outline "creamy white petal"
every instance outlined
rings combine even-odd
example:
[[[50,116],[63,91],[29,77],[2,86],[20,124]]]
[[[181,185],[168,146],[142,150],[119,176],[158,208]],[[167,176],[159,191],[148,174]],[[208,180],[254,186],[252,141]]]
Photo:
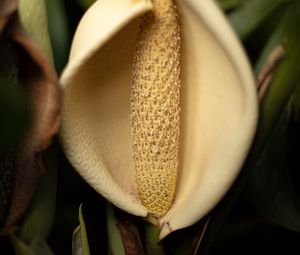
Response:
[[[173,206],[161,221],[162,228],[160,238],[164,237],[174,230],[189,226],[193,224],[208,213],[222,198],[237,176],[246,156],[255,132],[257,117],[257,99],[254,79],[248,62],[242,48],[224,16],[212,0],[187,0],[177,1],[181,19],[182,41],[182,120],[182,135],[180,151],[180,172],[175,200]]]
[[[152,8],[151,2],[143,0],[102,0],[96,2],[86,13],[80,23],[74,37],[69,62],[64,71],[61,80],[63,91],[63,101],[61,139],[67,156],[74,167],[85,180],[97,191],[117,206],[135,215],[146,216],[148,211],[137,199],[133,168],[130,131],[130,105],[129,98],[132,61],[135,48],[135,40],[138,23],[137,18]]]
[[[191,225],[201,218],[219,202],[236,177],[248,151],[255,130],[257,115],[257,103],[254,81],[249,64],[241,47],[224,17],[212,0],[177,0],[181,22],[182,42],[182,57],[181,122],[180,165],[175,201],[170,210],[160,222],[162,228],[161,239],[173,230]],[[70,59],[61,79],[62,86],[64,93],[61,136],[66,154],[72,164],[88,183],[111,202],[126,211],[135,215],[146,216],[148,210],[142,206],[139,200],[135,179],[130,122],[130,98],[132,66],[140,15],[151,8],[151,1],[123,0],[102,0],[96,2],[84,17],[79,26],[73,42]]]

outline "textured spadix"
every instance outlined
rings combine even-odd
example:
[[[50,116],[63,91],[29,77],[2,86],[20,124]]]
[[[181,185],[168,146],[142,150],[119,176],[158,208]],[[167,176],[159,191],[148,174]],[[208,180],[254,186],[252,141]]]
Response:
[[[137,38],[137,47],[135,55],[132,73],[131,114],[132,126],[133,152],[137,186],[142,203],[148,210],[151,217],[160,218],[168,211],[172,204],[176,187],[176,181],[178,169],[178,157],[180,97],[180,34],[176,7],[171,0],[153,0],[153,7],[152,11],[144,15],[141,21]]]
[[[248,63],[240,46],[222,14],[211,0],[179,0],[175,2],[179,15],[181,50],[180,68],[181,72],[179,166],[174,200],[169,211],[157,221],[161,229],[161,238],[174,230],[188,226],[196,222],[214,207],[228,189],[237,175],[249,148],[254,133],[257,115],[257,105],[254,81]],[[132,72],[140,21],[144,13],[152,9],[151,1],[135,0],[102,0],[96,2],[86,13],[80,23],[74,38],[69,61],[62,75],[61,82],[64,93],[61,136],[66,155],[75,168],[90,185],[115,205],[126,211],[139,216],[147,216],[148,210],[141,202],[135,177],[135,168],[133,144],[131,133],[131,102]]]

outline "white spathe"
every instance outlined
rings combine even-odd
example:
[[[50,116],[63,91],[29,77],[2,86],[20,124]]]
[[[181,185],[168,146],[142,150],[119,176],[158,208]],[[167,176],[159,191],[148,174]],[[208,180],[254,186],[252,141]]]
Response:
[[[257,101],[255,84],[249,64],[240,44],[231,29],[226,19],[212,0],[180,0],[176,1],[180,17],[181,39],[182,48],[181,53],[181,131],[179,172],[174,203],[169,211],[159,222],[161,229],[160,239],[173,231],[193,224],[210,211],[222,198],[237,176],[247,154],[255,131],[257,119]],[[91,186],[113,204],[134,215],[147,217],[147,209],[140,203],[135,180],[135,175],[132,146],[130,114],[130,96],[132,72],[132,63],[136,47],[136,38],[140,17],[152,8],[151,1],[139,0],[99,0],[86,12],[79,25],[75,34],[68,63],[61,77],[61,84],[63,91],[63,103],[61,137],[66,155],[76,170]]]

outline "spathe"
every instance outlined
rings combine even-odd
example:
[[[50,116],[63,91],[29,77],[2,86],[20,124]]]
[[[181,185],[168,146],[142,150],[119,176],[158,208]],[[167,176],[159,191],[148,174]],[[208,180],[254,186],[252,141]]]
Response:
[[[174,203],[169,211],[158,223],[162,228],[160,238],[177,229],[192,225],[214,207],[227,191],[237,175],[248,151],[255,130],[257,117],[257,103],[254,80],[248,63],[239,43],[221,12],[212,0],[186,0],[176,2],[180,18],[182,48],[181,49],[181,132],[179,172]],[[141,15],[151,9],[151,1],[103,0],[95,3],[84,16],[79,25],[73,41],[69,62],[64,71],[61,80],[64,97],[61,136],[66,155],[79,173],[91,186],[116,206],[132,214],[145,217],[148,210],[140,203],[136,186],[132,153],[132,140],[130,132],[130,97],[131,71],[136,42],[136,36]]]

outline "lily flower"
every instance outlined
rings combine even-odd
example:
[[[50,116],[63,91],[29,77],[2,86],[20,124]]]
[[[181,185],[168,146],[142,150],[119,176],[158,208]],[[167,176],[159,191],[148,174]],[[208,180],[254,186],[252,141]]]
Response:
[[[63,94],[61,137],[65,153],[71,163],[81,176],[98,192],[116,206],[129,213],[146,218],[161,229],[160,238],[163,238],[174,230],[190,226],[207,214],[220,200],[235,180],[247,154],[255,131],[257,119],[257,100],[255,84],[249,64],[240,44],[222,13],[212,0],[184,0],[178,1],[160,0],[102,0],[95,2],[83,17],[74,36],[69,61],[61,77],[61,83]],[[166,114],[165,118],[161,113],[162,109]]]

